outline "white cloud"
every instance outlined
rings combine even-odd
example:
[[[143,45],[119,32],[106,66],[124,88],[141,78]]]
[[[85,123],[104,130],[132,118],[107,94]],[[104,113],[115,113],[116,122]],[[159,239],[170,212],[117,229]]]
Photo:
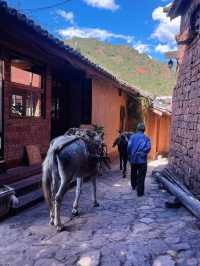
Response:
[[[152,17],[154,21],[158,21],[159,23],[157,27],[153,33],[151,34],[153,35],[150,36],[160,42],[159,43],[156,48],[156,51],[162,52],[161,51],[167,52],[165,51],[169,48],[175,47],[176,46],[175,35],[179,33],[180,29],[180,17],[176,18],[175,19],[171,21],[169,17],[167,17],[167,14],[163,12],[163,7],[159,7],[155,9],[152,14]]]
[[[83,0],[84,2],[93,7],[101,8],[110,10],[115,11],[119,8],[119,5],[116,4],[115,0]]]
[[[150,52],[150,46],[147,44],[145,44],[139,41],[138,43],[134,44],[133,48],[134,47],[139,53],[145,53],[146,54]]]
[[[67,12],[63,10],[59,10],[58,9],[57,14],[63,18],[68,22],[71,24],[74,24],[74,13],[72,12]]]
[[[173,47],[167,44],[159,44],[155,47],[155,51],[161,53],[165,53],[171,51],[176,50],[176,47]]]
[[[61,37],[64,38],[69,39],[74,37],[87,38],[94,38],[104,41],[112,39],[120,39],[125,41],[128,43],[132,43],[134,39],[134,37],[132,36],[120,34],[116,34],[103,29],[95,28],[89,28],[73,27],[69,27],[65,29],[60,29],[58,32]]]

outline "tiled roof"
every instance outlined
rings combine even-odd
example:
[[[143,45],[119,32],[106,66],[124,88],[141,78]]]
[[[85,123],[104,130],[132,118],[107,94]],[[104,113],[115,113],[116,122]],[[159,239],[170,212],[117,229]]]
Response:
[[[191,0],[174,0],[170,7],[168,12],[168,16],[172,19],[181,15],[182,9],[188,8],[187,7],[191,2]]]
[[[78,60],[96,71],[106,77],[112,80],[118,84],[121,88],[128,92],[132,94],[137,94],[145,97],[152,98],[151,94],[146,93],[135,87],[131,86],[125,82],[119,79],[98,65],[94,63],[77,51],[71,47],[67,45],[65,45],[65,43],[59,39],[55,37],[46,30],[41,27],[40,25],[36,24],[33,20],[29,18],[24,14],[20,13],[20,12],[13,8],[9,7],[5,1],[0,0],[0,13],[3,12],[21,22],[32,30],[37,34],[43,37],[44,38],[53,45],[54,45],[58,48],[63,50],[63,52],[69,55],[69,54],[75,56]]]
[[[153,104],[152,105],[153,109],[156,109],[162,112],[163,113],[167,113],[171,114],[172,112],[172,97],[170,96],[165,96],[161,97],[158,97],[153,100]]]

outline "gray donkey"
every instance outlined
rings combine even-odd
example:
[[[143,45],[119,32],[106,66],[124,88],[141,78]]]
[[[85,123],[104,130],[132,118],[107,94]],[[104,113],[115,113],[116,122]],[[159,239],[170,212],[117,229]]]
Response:
[[[93,131],[89,130],[71,129],[66,134],[55,139],[51,143],[47,155],[43,164],[43,172],[42,181],[44,196],[49,207],[50,215],[50,224],[56,226],[58,232],[64,228],[61,223],[60,210],[62,201],[71,181],[75,178],[77,183],[75,200],[74,200],[72,212],[73,215],[78,215],[78,204],[80,196],[82,182],[83,178],[91,176],[91,179],[93,187],[93,206],[98,207],[99,205],[96,198],[96,176],[98,172],[98,166],[101,159],[106,159],[102,155],[102,147],[103,143],[101,135],[100,135]]]

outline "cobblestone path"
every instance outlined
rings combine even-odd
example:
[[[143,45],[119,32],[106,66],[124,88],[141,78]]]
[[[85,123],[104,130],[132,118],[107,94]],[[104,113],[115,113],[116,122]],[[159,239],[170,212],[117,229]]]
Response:
[[[91,206],[90,183],[84,184],[81,199],[81,216],[70,220],[70,213],[74,196],[74,190],[70,191],[66,196],[62,211],[63,219],[67,230],[60,233],[56,233],[55,228],[48,226],[48,214],[46,205],[42,203],[16,216],[6,220],[0,224],[0,266],[22,266],[26,265],[45,266],[75,265],[80,266],[149,266],[169,266],[173,265],[188,266],[200,265],[200,222],[183,208],[175,210],[165,208],[165,203],[169,196],[168,192],[159,190],[157,183],[148,175],[146,182],[146,195],[142,198],[137,198],[136,193],[132,191],[129,182],[129,178],[122,179],[117,165],[114,165],[112,170],[103,176],[98,178],[98,198],[100,203],[100,207],[95,209]],[[149,171],[151,171],[159,162],[150,164]]]

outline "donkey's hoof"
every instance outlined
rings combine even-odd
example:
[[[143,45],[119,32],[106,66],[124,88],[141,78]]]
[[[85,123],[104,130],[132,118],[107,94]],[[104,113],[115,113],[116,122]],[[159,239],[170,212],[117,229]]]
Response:
[[[79,216],[79,211],[76,209],[72,209],[72,215],[75,216]]]
[[[52,220],[50,220],[49,223],[49,225],[53,226],[54,225],[54,221]]]
[[[93,207],[95,207],[95,208],[100,206],[101,205],[97,202],[94,202]]]
[[[56,228],[57,232],[62,232],[64,228],[64,226],[62,225],[57,225]]]

